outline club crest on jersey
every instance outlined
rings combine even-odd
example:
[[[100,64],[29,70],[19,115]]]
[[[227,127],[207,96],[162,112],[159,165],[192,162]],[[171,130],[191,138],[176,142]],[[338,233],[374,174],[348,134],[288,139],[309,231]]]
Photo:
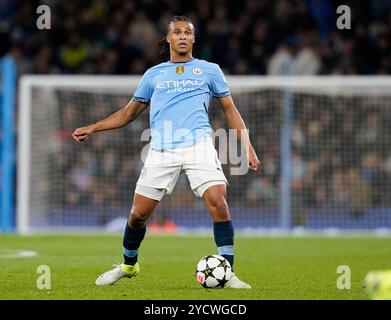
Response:
[[[201,75],[203,73],[202,69],[198,67],[194,67],[192,70],[193,73],[197,75]]]
[[[176,69],[176,74],[180,75],[183,74],[185,69],[184,70],[184,66],[177,66]]]

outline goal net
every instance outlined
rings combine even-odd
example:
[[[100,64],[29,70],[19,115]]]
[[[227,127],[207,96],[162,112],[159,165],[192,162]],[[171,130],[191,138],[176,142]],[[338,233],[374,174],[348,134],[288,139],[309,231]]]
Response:
[[[209,115],[215,135],[215,145],[230,185],[228,189],[228,202],[235,227],[244,231],[302,228],[317,229],[367,230],[391,227],[391,79],[387,77],[232,77],[227,77],[234,100],[246,123],[252,141],[261,161],[261,172],[242,174],[241,150],[229,135],[221,108],[215,100],[210,104]],[[93,134],[86,143],[76,143],[71,135],[75,128],[95,122],[112,114],[129,101],[140,77],[94,76],[23,76],[20,81],[19,96],[17,219],[18,231],[97,229],[121,230],[131,208],[135,185],[143,165],[142,155],[148,148],[149,109],[125,128]],[[211,219],[201,199],[195,197],[190,189],[186,176],[182,173],[172,195],[166,195],[149,222],[150,227],[168,231],[193,230],[212,227]]]

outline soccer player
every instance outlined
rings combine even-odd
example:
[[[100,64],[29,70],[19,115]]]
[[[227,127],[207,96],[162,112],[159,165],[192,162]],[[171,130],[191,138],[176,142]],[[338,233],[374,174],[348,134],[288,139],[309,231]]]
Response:
[[[257,171],[260,165],[258,158],[250,142],[244,122],[233,101],[222,71],[217,64],[193,58],[192,50],[195,39],[194,26],[186,16],[175,16],[170,19],[164,44],[167,48],[160,53],[169,53],[169,61],[157,65],[147,70],[140,81],[130,102],[124,107],[106,119],[85,127],[77,128],[73,134],[73,138],[80,142],[87,140],[92,133],[123,127],[134,120],[150,105],[150,116],[151,139],[149,152],[137,183],[133,202],[123,239],[123,252],[124,262],[99,276],[96,281],[96,285],[111,285],[123,277],[135,277],[140,269],[138,262],[138,250],[146,232],[146,223],[164,195],[172,192],[181,170],[187,174],[191,187],[196,196],[202,197],[212,217],[214,237],[219,253],[229,261],[232,267],[234,263],[234,230],[226,200],[227,181],[221,167],[211,136],[212,131],[208,115],[209,104],[211,97],[217,98],[221,105],[229,128],[236,130],[237,136],[245,147],[249,170]],[[251,288],[250,285],[240,280],[235,273],[225,286],[232,288]]]

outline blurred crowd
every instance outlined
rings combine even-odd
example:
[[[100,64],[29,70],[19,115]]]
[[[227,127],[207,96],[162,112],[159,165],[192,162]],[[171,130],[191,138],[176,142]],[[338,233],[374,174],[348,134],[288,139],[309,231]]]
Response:
[[[391,149],[389,145],[391,130],[388,124],[391,120],[391,97],[351,96],[333,96],[296,93],[294,97],[294,116],[292,121],[291,138],[292,149],[291,158],[291,179],[292,202],[294,210],[305,208],[348,208],[354,215],[361,216],[368,208],[391,207]],[[270,126],[256,126],[254,122],[253,130],[259,131],[253,135],[260,137],[257,141],[259,150],[262,150],[262,157],[264,165],[263,174],[250,182],[246,187],[247,201],[255,205],[278,205],[281,180],[280,153],[278,141],[269,144],[261,140],[280,140],[279,131]],[[279,101],[265,101],[268,106],[273,105],[279,111]],[[276,114],[274,125],[280,128],[281,124]]]
[[[157,42],[164,36],[169,18],[175,14],[186,14],[193,20],[197,37],[194,52],[195,57],[219,63],[227,74],[281,74],[286,60],[292,61],[292,74],[389,74],[391,70],[391,0],[344,1],[332,0],[249,0],[237,1],[223,0],[205,1],[201,0],[187,1],[165,0],[83,0],[49,0],[45,1],[29,0],[0,0],[0,56],[7,54],[17,60],[20,73],[142,74],[146,69],[157,62],[158,52]],[[351,30],[340,30],[336,28],[336,9],[339,4],[348,4],[351,9]],[[43,3],[51,8],[51,30],[38,30],[36,26],[36,8]]]
[[[308,208],[347,208],[356,215],[362,215],[368,208],[391,207],[391,149],[388,144],[391,139],[391,96],[352,96],[298,93],[293,94],[294,115],[291,128],[291,176],[292,204],[295,209]],[[133,124],[118,130],[96,134],[86,144],[75,144],[70,135],[75,126],[93,122],[111,114],[114,106],[124,104],[129,97],[105,94],[60,91],[57,96],[62,113],[59,135],[62,147],[52,155],[51,184],[54,203],[61,203],[66,206],[127,207],[132,199],[135,185],[142,167],[141,154],[147,142],[140,143],[141,132],[148,127],[148,114],[144,113]],[[261,175],[250,172],[246,175],[230,175],[230,165],[223,166],[230,184],[228,191],[228,200],[231,205],[242,207],[278,207],[280,202],[281,172],[281,136],[283,95],[281,91],[268,89],[260,92],[236,94],[235,99],[250,130],[250,135],[255,148],[259,152],[262,164]],[[172,196],[165,199],[164,206],[177,206],[196,207],[202,204],[193,196],[184,173],[179,180]],[[214,101],[209,111],[214,131],[226,126],[220,109]],[[216,149],[223,152],[228,150],[219,148],[219,140],[216,139]],[[82,103],[86,108],[78,108]],[[257,114],[252,113],[256,106]]]
[[[132,124],[121,129],[96,134],[86,143],[75,143],[72,137],[72,132],[76,127],[95,122],[108,116],[118,110],[118,106],[124,105],[129,100],[129,96],[125,96],[105,94],[61,91],[58,95],[58,101],[61,114],[57,137],[61,144],[61,148],[55,152],[51,154],[50,177],[51,192],[54,205],[62,204],[65,208],[69,207],[82,206],[99,208],[108,207],[112,208],[129,206],[133,197],[134,187],[143,164],[141,160],[141,152],[144,144],[140,142],[141,132],[149,126],[148,114],[144,113]],[[77,107],[84,104],[85,108]]]
[[[16,60],[19,74],[142,74],[149,67],[158,62],[158,41],[164,36],[169,18],[175,14],[186,14],[193,20],[196,32],[195,57],[218,63],[227,74],[283,74],[286,62],[291,61],[291,73],[303,75],[320,74],[391,74],[391,0],[346,1],[330,0],[245,0],[241,1],[219,0],[210,1],[142,0],[84,0],[48,0],[44,3],[51,8],[51,30],[38,30],[36,26],[36,9],[42,2],[35,0],[0,0],[0,56],[9,55]],[[389,146],[391,135],[391,99],[386,96],[332,96],[295,93],[291,136],[292,150],[291,159],[292,203],[295,208],[347,207],[360,216],[367,208],[391,206],[391,150]],[[70,138],[74,128],[102,119],[129,100],[129,96],[58,91],[61,149],[51,155],[52,168],[47,190],[54,205],[62,204],[66,207],[94,206],[129,207],[142,165],[140,154],[144,145],[140,144],[141,132],[148,127],[148,115],[144,114],[131,125],[119,130],[97,134],[87,144],[77,144]],[[235,100],[248,126],[255,149],[259,151],[262,164],[262,174],[249,173],[245,176],[229,176],[229,166],[224,166],[230,185],[228,197],[230,203],[237,206],[254,206],[275,207],[279,205],[281,181],[281,155],[282,93],[274,90],[253,93],[237,94]],[[164,202],[164,206],[198,206],[200,202],[194,199],[184,175],[179,180],[173,195]],[[340,4],[349,4],[352,13],[351,30],[336,29],[336,7]],[[210,113],[214,130],[226,125],[217,106],[212,107]]]

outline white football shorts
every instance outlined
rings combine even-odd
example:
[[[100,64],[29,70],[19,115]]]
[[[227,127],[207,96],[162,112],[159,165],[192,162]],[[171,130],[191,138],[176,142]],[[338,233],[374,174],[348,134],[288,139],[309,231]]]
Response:
[[[224,184],[229,185],[223,171],[222,167],[212,140],[211,136],[207,135],[201,139],[198,143],[192,146],[161,150],[157,150],[150,148],[143,168],[138,179],[135,192],[144,196],[160,201],[165,194],[171,194],[177,182],[179,176],[181,172],[185,172],[190,183],[190,186],[196,196],[201,197],[206,190],[213,185]]]

